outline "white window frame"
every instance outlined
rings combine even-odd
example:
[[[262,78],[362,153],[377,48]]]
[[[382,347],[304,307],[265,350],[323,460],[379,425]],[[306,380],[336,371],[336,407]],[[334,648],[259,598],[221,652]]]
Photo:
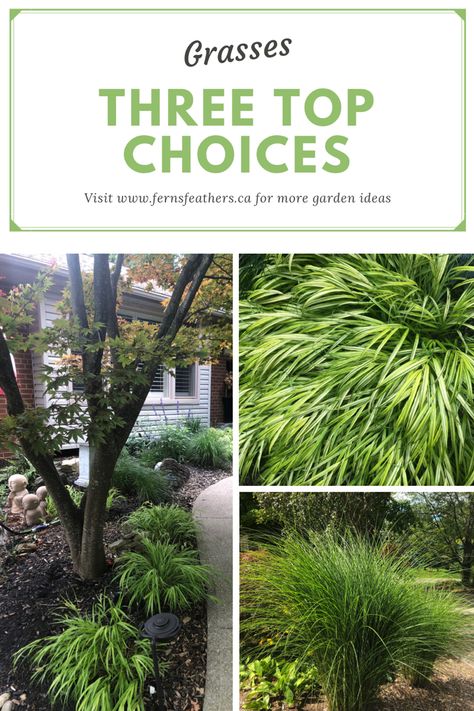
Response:
[[[200,367],[197,361],[191,364],[192,369],[191,375],[192,389],[192,395],[177,395],[175,389],[175,372],[174,368],[165,371],[164,376],[164,393],[154,392],[150,391],[145,401],[144,405],[155,405],[161,402],[165,405],[172,405],[178,402],[187,405],[196,405],[200,403]]]

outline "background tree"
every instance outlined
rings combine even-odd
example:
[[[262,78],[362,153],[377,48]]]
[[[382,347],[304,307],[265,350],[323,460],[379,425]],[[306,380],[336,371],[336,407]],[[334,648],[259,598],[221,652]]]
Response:
[[[411,519],[411,513],[405,502],[400,502],[393,499],[390,493],[383,492],[379,493],[352,492],[284,493],[272,493],[241,494],[241,512],[250,526],[254,525],[272,528],[276,527],[288,530],[296,530],[304,535],[309,531],[322,532],[329,528],[342,532],[348,529],[368,537],[374,537],[386,526],[396,531],[405,529]]]
[[[450,492],[424,494],[414,497],[412,507],[414,514],[413,536],[419,544],[424,545],[429,558],[443,563],[447,566],[458,566],[461,571],[463,585],[469,586],[474,584],[473,572],[474,562],[474,494],[470,493]]]
[[[14,289],[1,299],[0,362],[0,386],[6,395],[8,415],[0,424],[0,435],[5,443],[19,446],[45,482],[59,512],[75,568],[84,579],[99,577],[105,569],[103,534],[107,496],[116,462],[146,399],[158,366],[171,367],[198,359],[205,360],[217,354],[223,345],[228,344],[227,288],[214,285],[229,282],[228,259],[205,255],[149,259],[150,271],[145,275],[146,261],[145,257],[127,258],[120,254],[111,261],[106,254],[94,255],[92,272],[82,274],[79,255],[67,255],[69,282],[61,307],[63,315],[50,326],[36,333],[32,328],[38,298],[51,286],[51,274],[45,273],[39,276],[37,283]],[[52,398],[49,409],[27,407],[20,393],[13,370],[10,353],[29,349],[39,352],[52,351],[59,358],[57,366],[44,368],[45,389]],[[171,291],[159,324],[129,323],[119,318],[118,311],[122,290],[130,279],[141,274],[141,281],[148,279],[148,288],[167,288]],[[54,456],[65,442],[85,438],[90,444],[90,483],[79,508],[74,504],[54,465]],[[81,378],[83,393],[65,391],[64,387],[71,381]],[[124,261],[129,261],[130,269],[125,280],[121,277]]]

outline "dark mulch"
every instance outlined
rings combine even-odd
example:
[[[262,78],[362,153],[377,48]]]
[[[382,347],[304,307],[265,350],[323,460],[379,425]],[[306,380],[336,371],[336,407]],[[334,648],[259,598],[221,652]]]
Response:
[[[12,653],[34,639],[55,633],[54,616],[64,599],[73,599],[81,609],[88,610],[96,597],[104,590],[113,591],[113,560],[109,570],[99,581],[83,582],[73,571],[62,529],[56,526],[34,536],[14,540],[20,543],[36,543],[36,550],[19,554],[11,549],[11,537],[7,538],[7,547],[0,545],[0,694],[8,690],[16,700],[27,695],[20,707],[36,711],[52,711],[43,688],[32,683],[30,671],[24,666],[12,670]],[[168,707],[174,711],[200,711],[204,694],[206,659],[206,606],[202,604],[182,616],[182,632],[170,647],[167,657],[170,666],[164,683]],[[173,502],[189,509],[200,492],[229,474],[225,472],[193,469],[188,483],[173,495]],[[138,502],[130,500],[110,511],[105,534],[106,542],[110,543],[120,537],[120,520],[137,506]],[[61,711],[74,711],[72,707],[63,706]],[[138,625],[145,620],[135,617],[135,621]],[[154,707],[149,699],[147,706],[150,710]]]

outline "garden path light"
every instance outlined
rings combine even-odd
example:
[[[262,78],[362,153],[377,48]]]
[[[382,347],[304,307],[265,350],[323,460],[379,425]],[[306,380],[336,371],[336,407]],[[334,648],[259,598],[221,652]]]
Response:
[[[165,711],[165,701],[163,684],[159,681],[159,666],[157,648],[157,641],[169,641],[177,636],[181,628],[180,620],[174,615],[170,613],[160,613],[149,618],[144,624],[142,633],[143,637],[150,639],[152,647],[157,700],[157,706],[160,711]]]

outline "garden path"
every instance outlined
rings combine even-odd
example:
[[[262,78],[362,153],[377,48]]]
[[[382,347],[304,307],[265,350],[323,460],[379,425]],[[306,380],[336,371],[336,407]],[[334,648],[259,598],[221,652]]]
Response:
[[[194,502],[193,515],[200,525],[198,540],[201,559],[203,563],[212,565],[216,573],[215,583],[212,592],[216,599],[208,602],[207,617],[208,634],[207,645],[207,662],[205,696],[203,711],[231,711],[232,707],[232,478],[228,477],[204,490]]]

